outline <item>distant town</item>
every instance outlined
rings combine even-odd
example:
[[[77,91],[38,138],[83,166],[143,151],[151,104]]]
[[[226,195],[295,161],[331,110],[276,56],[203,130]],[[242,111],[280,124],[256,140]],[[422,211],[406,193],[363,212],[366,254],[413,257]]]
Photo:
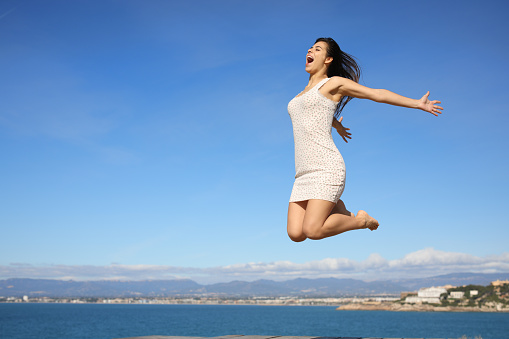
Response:
[[[7,303],[70,303],[81,304],[85,303],[106,304],[172,304],[207,305],[253,305],[322,306],[339,306],[337,310],[381,310],[404,311],[473,311],[496,312],[509,312],[509,280],[497,280],[486,286],[476,285],[454,286],[449,285],[437,287],[422,288],[417,291],[401,293],[400,297],[386,295],[359,297],[315,297],[311,298],[286,296],[272,297],[233,297],[217,296],[195,297],[131,297],[107,298],[91,297],[67,298],[46,297],[42,296],[36,297],[23,296],[19,297],[0,297],[0,302]]]
[[[365,301],[351,302],[338,307],[338,310],[378,310],[401,311],[459,311],[492,312],[509,312],[509,280],[495,280],[489,286],[473,285],[467,285],[458,287],[449,285],[440,287],[421,288],[416,292],[403,292],[399,300],[390,302],[386,301],[375,301],[369,300]]]
[[[383,302],[400,300],[396,297],[363,297],[313,298],[277,297],[248,297],[244,298],[224,297],[198,297],[182,298],[174,297],[128,298],[87,298],[83,297],[77,298],[63,298],[33,297],[23,296],[22,298],[14,297],[4,298],[0,298],[0,302],[15,303],[78,303],[119,304],[163,304],[210,305],[265,305],[270,306],[285,305],[289,306],[293,305],[310,306],[335,306],[346,303],[355,302],[367,302],[372,301]]]

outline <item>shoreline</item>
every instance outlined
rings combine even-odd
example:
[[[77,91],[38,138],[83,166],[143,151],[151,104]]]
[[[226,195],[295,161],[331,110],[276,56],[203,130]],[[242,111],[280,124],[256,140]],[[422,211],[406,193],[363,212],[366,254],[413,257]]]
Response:
[[[360,303],[350,303],[339,306],[335,309],[339,311],[353,311],[357,310],[378,311],[407,312],[467,312],[490,313],[509,313],[509,308],[495,307],[487,307],[451,306],[438,306],[427,304],[410,304],[388,303],[381,303],[377,304],[373,303],[368,304]]]

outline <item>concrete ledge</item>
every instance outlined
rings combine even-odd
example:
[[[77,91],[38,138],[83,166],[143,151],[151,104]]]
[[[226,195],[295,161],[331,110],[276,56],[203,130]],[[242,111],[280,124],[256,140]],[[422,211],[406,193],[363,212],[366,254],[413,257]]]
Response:
[[[214,337],[197,337],[175,336],[163,336],[156,335],[152,336],[133,337],[125,338],[116,338],[119,339],[236,339],[299,339],[440,339],[438,338],[400,338],[402,337],[394,338],[370,337],[328,337],[296,336],[273,336],[251,335],[230,335]]]

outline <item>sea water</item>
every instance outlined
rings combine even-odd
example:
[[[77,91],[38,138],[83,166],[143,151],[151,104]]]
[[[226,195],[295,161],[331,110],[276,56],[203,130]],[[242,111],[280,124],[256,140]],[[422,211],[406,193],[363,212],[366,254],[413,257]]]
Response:
[[[396,312],[382,311],[336,311],[335,307],[319,306],[177,305],[45,304],[5,304],[0,304],[0,339],[49,338],[119,338],[155,335],[208,337],[237,334],[251,335],[292,336],[322,336],[410,338],[458,338],[464,335],[472,339],[476,336],[480,336],[484,339],[502,339],[509,338],[509,313]]]

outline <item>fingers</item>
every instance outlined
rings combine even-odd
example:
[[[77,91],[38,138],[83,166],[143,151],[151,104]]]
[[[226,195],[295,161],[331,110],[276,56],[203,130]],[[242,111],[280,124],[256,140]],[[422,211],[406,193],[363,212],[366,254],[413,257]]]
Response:
[[[351,139],[350,135],[349,137],[350,133],[348,133],[344,135],[342,133],[341,135],[342,139],[347,143],[348,143],[347,137],[349,139]]]
[[[426,108],[423,110],[427,111],[436,116],[438,116],[438,114],[442,114],[443,107],[436,105],[437,104],[441,104],[441,101],[437,100],[430,101],[429,102],[428,97],[430,93],[428,90],[427,93],[423,96],[421,100],[424,100],[425,106]]]
[[[434,116],[438,116],[437,112],[440,113],[442,112],[439,112],[433,109],[430,110],[426,112],[428,112],[434,115]]]
[[[340,124],[342,122],[343,118],[343,117],[342,115],[338,121]]]
[[[436,106],[436,105],[432,107],[432,113],[434,113],[442,114],[442,112],[443,108],[439,106]],[[434,114],[436,115],[438,114]]]

